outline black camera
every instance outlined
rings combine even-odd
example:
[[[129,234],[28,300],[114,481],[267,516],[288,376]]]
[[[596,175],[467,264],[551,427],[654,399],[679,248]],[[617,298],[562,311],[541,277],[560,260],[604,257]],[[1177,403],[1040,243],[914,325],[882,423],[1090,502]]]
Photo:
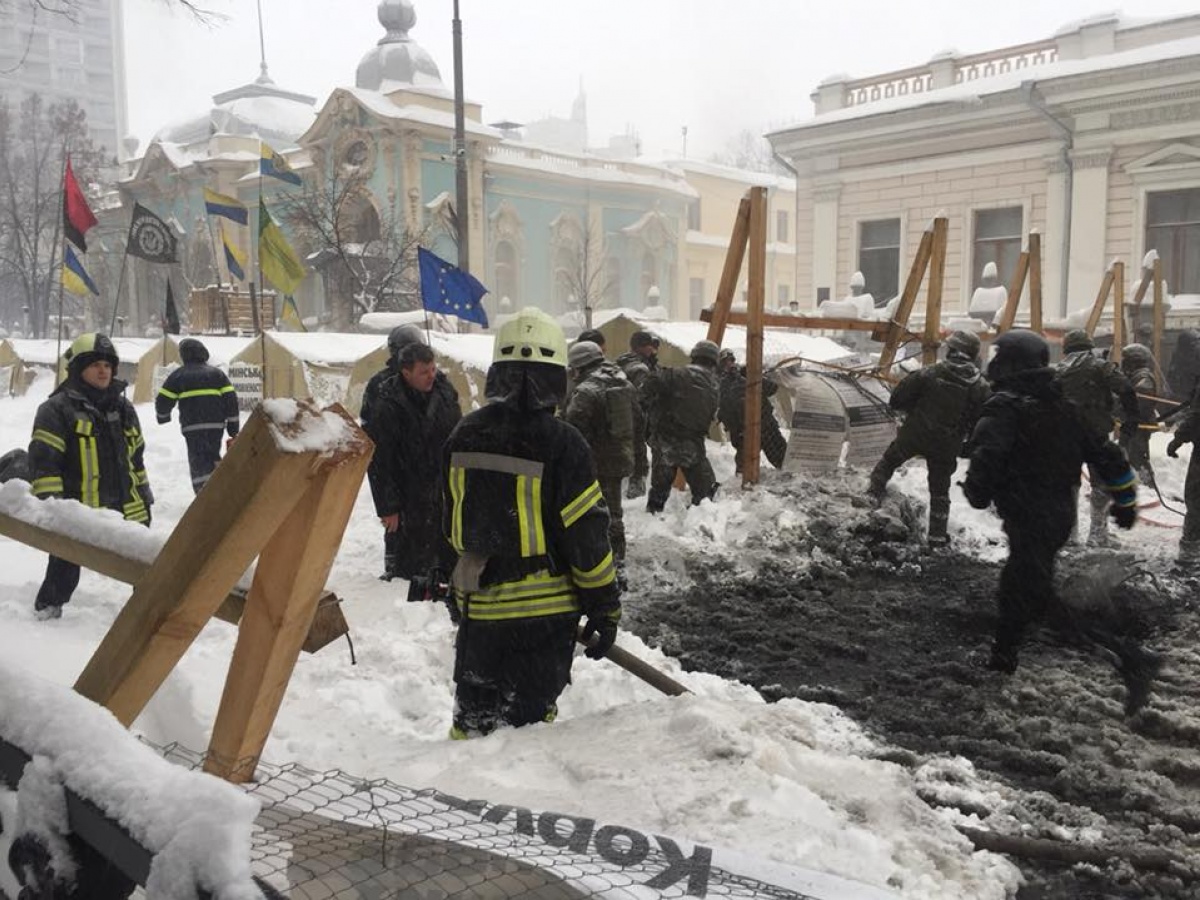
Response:
[[[434,569],[426,576],[413,576],[410,581],[407,602],[421,602],[425,601],[448,602],[452,601],[452,591],[447,574],[439,569]]]

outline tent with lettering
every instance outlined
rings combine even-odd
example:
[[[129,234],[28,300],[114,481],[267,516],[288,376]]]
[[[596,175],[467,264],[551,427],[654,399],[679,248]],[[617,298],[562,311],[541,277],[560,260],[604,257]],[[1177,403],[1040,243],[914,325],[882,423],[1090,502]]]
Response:
[[[436,355],[436,363],[440,371],[444,372],[459,394],[460,406],[465,414],[483,404],[486,369],[490,364],[493,340],[491,335],[478,333],[468,334],[447,333],[432,331],[426,335]],[[362,394],[369,379],[387,364],[388,350],[385,340],[378,348],[362,358],[355,364],[347,393],[346,408],[356,415],[361,408]]]
[[[181,364],[178,345],[179,336],[165,335],[156,340],[147,348],[136,362],[135,375],[128,371],[123,359],[120,371],[121,377],[129,382],[132,402],[136,404],[152,402],[170,370]]]

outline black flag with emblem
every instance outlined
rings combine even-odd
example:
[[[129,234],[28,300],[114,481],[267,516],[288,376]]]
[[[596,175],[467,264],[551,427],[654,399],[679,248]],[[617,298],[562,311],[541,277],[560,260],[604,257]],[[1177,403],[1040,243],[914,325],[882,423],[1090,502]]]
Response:
[[[176,237],[167,223],[139,203],[135,203],[126,249],[129,254],[154,263],[172,263],[177,261]]]

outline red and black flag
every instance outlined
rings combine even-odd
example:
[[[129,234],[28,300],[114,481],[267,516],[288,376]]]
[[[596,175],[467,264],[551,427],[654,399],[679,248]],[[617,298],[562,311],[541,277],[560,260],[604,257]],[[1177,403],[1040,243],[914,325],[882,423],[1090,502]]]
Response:
[[[97,223],[97,219],[91,211],[74,175],[69,156],[65,168],[63,206],[63,224],[65,235],[80,251],[87,252],[85,233]]]

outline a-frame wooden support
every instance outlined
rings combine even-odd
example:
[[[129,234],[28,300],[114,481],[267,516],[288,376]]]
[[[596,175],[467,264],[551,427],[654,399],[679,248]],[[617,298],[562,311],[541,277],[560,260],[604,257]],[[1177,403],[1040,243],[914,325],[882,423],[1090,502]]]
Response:
[[[767,204],[766,187],[753,187],[740,202],[707,332],[707,339],[721,345],[731,314],[732,301],[744,259],[749,252],[747,291],[746,380],[742,474],[743,487],[757,484],[760,474],[761,439],[763,334],[765,307]]]
[[[1040,334],[1043,328],[1041,234],[1033,230],[1028,236],[1028,247],[1020,253],[1012,281],[1009,287],[1007,299],[996,327],[998,335],[1012,329],[1021,297],[1027,283],[1029,287],[1030,309],[1030,329]]]
[[[939,258],[944,268],[946,242],[948,231],[948,218],[939,215],[923,233],[892,321],[888,325],[876,371],[881,376],[888,376],[901,343],[909,334],[907,328],[920,288],[933,257],[935,244],[940,245]],[[940,294],[943,275],[937,277],[937,301],[940,314]],[[928,337],[930,325],[927,320],[926,333],[922,338],[923,346]],[[935,334],[940,323],[934,323]]]
[[[305,400],[290,406],[279,406],[274,419],[258,408],[207,485],[186,512],[155,561],[135,585],[133,593],[75,684],[76,691],[109,709],[124,725],[131,725],[257,556],[259,562],[239,627],[239,636],[214,729],[207,769],[235,781],[251,779],[308,630],[374,446],[341,406],[320,410]]]

